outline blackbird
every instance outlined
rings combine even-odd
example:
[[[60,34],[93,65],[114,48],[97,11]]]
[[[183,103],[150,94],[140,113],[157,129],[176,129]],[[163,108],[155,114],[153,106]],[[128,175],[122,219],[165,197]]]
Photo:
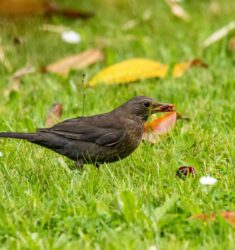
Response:
[[[78,168],[82,168],[83,164],[92,163],[98,168],[100,164],[117,161],[126,157],[132,153],[137,148],[141,141],[144,128],[144,124],[148,117],[150,115],[157,112],[165,112],[172,111],[175,105],[155,102],[152,98],[144,96],[136,96],[117,108],[110,112],[93,116],[81,117],[66,120],[55,125],[49,128],[38,129],[35,133],[13,132],[1,132],[0,137],[23,139],[35,144],[48,148],[75,161]]]

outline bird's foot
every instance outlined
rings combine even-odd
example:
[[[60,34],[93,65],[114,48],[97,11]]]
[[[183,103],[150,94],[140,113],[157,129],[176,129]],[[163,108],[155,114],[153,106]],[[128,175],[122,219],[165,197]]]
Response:
[[[99,163],[95,163],[95,166],[98,170],[99,171],[100,164]]]
[[[76,168],[80,170],[84,169],[83,168],[83,161],[76,161]]]

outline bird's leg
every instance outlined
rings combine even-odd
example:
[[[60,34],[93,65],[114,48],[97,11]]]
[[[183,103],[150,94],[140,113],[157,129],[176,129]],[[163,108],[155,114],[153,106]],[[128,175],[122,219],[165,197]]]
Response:
[[[77,162],[76,160],[76,168],[80,169],[81,171],[83,167],[83,161],[82,160],[78,160]]]
[[[99,170],[100,164],[99,163],[95,163],[95,167]]]

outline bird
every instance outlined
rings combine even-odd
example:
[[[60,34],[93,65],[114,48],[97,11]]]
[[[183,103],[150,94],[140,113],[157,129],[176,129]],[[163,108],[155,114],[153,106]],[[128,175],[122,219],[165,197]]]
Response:
[[[54,151],[69,158],[75,162],[77,168],[82,168],[84,164],[92,164],[99,168],[100,164],[107,163],[111,163],[125,158],[131,154],[140,144],[144,130],[144,125],[150,115],[159,112],[168,112],[173,111],[175,105],[162,103],[156,101],[150,97],[144,96],[135,96],[117,108],[109,112],[101,114],[89,116],[84,116],[65,120],[49,128],[43,128],[37,129],[35,133],[21,132],[0,132],[0,137],[5,138],[23,139],[31,143],[39,145]]]

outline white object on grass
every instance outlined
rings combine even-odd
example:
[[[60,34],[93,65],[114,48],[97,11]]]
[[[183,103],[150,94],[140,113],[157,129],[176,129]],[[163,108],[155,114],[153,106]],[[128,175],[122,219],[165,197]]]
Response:
[[[0,157],[4,156],[3,155],[3,154],[0,150]]]
[[[210,176],[204,176],[202,177],[201,177],[199,181],[201,183],[199,184],[206,185],[214,185],[217,181],[218,180]]]
[[[158,249],[155,245],[151,245],[149,248],[149,250],[158,250]]]
[[[72,30],[68,30],[70,31],[65,31],[61,33],[61,37],[65,42],[70,43],[76,44],[74,43],[79,43],[81,39],[80,35],[76,32]]]
[[[215,32],[203,42],[203,47],[205,48],[216,42],[220,40],[226,36],[231,32],[234,31],[235,27],[235,21],[233,21],[228,24],[224,26],[220,29]]]

